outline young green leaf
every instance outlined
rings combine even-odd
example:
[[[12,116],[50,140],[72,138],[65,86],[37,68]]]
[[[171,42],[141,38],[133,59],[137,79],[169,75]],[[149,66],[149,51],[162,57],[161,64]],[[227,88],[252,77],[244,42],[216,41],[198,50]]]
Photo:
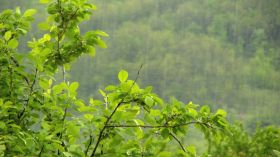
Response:
[[[79,83],[77,82],[73,82],[72,84],[71,82],[69,89],[71,93],[77,92],[76,91],[79,86]]]
[[[216,113],[216,115],[219,115],[223,117],[226,117],[227,114],[226,111],[222,110],[223,109],[218,109]]]
[[[40,0],[40,3],[44,4],[49,3],[49,0]]]
[[[51,26],[48,24],[50,23],[44,22],[40,23],[39,22],[38,26],[40,30],[49,30]]]
[[[108,37],[109,35],[106,33],[100,30],[97,30],[93,32],[96,34],[102,36]]]
[[[97,39],[96,41],[98,46],[102,48],[107,48],[107,46],[105,42],[101,39]]]
[[[8,47],[12,49],[14,49],[18,47],[18,43],[17,39],[14,38],[8,42]]]
[[[11,31],[7,31],[4,36],[4,39],[7,41],[10,39],[12,35]]]
[[[92,46],[88,46],[88,52],[91,57],[94,57],[96,53],[95,48]]]
[[[123,70],[121,70],[118,75],[118,78],[121,83],[125,82],[127,80],[128,76],[128,75],[127,71]]]
[[[26,11],[25,12],[23,15],[23,17],[29,17],[34,15],[37,11],[38,10],[33,9],[29,9]]]
[[[145,104],[151,107],[154,105],[154,101],[153,98],[152,98],[149,96],[147,96],[144,101],[145,101]]]
[[[187,150],[191,155],[196,156],[196,148],[193,146],[187,146]]]

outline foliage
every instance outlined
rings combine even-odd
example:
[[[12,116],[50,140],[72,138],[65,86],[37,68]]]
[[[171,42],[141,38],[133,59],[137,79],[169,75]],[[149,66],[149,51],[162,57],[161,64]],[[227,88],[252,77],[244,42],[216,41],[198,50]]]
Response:
[[[110,34],[110,40],[105,41],[109,47],[101,52],[94,60],[88,57],[81,57],[71,68],[71,80],[79,80],[79,96],[86,99],[93,96],[98,98],[98,89],[103,89],[109,84],[116,84],[118,81],[115,76],[119,69],[126,69],[132,76],[142,62],[144,65],[138,82],[145,86],[153,85],[155,91],[161,98],[168,99],[171,95],[183,101],[192,101],[202,104],[209,104],[213,109],[222,108],[228,111],[230,120],[237,119],[245,122],[245,127],[254,130],[257,121],[265,125],[280,125],[280,120],[278,116],[280,97],[280,86],[279,82],[280,78],[280,60],[279,45],[280,33],[279,10],[280,4],[278,0],[271,0],[267,3],[261,0],[237,0],[233,1],[211,0],[133,0],[93,0],[100,7],[94,12],[96,16],[81,25],[81,32],[85,32],[94,28],[101,28]],[[5,1],[0,2],[0,9],[7,8],[14,8],[15,5],[19,5],[23,8],[37,8],[38,12],[34,24],[40,23],[45,16],[44,7],[37,4],[35,0],[23,1],[13,0]],[[34,27],[28,35],[37,37],[42,33]],[[19,49],[26,52],[25,45],[21,43]]]
[[[153,85],[155,92],[161,97],[165,99],[172,95],[183,101],[192,101],[202,104],[208,104],[213,108],[222,108],[228,111],[231,121],[236,118],[245,122],[244,126],[254,128],[257,120],[266,125],[280,125],[278,116],[279,106],[280,81],[279,60],[279,42],[280,36],[279,31],[279,10],[280,4],[278,0],[271,0],[267,3],[260,0],[239,0],[233,1],[211,0],[204,1],[200,0],[123,0],[119,1],[111,0],[95,0],[99,7],[93,20],[86,23],[80,28],[87,30],[95,27],[104,29],[112,36],[107,42],[108,48],[98,55],[94,61],[88,58],[82,58],[74,64],[71,72],[73,80],[80,80],[79,94],[84,97],[97,96],[96,89],[105,87],[108,83],[115,84],[118,80],[114,77],[119,69],[126,69],[130,72],[136,70],[140,64],[145,63],[139,82],[145,86]]]
[[[92,98],[87,102],[77,97],[78,82],[67,82],[66,77],[66,69],[70,68],[71,63],[83,54],[90,54],[94,57],[96,45],[104,49],[106,45],[100,37],[108,36],[105,32],[97,30],[80,33],[79,24],[88,18],[95,6],[84,0],[40,0],[40,2],[47,5],[47,11],[49,15],[45,22],[40,23],[39,27],[45,34],[39,39],[34,39],[28,43],[30,50],[27,54],[18,52],[19,37],[27,33],[36,10],[32,9],[26,11],[22,14],[19,8],[14,11],[5,9],[0,15],[0,65],[0,80],[1,84],[0,99],[0,156],[63,156],[67,157],[74,156],[141,156],[196,156],[196,151],[194,147],[184,145],[180,138],[186,135],[189,126],[194,125],[208,137],[217,134],[220,130],[227,131],[226,112],[220,109],[213,113],[208,106],[200,107],[192,102],[185,104],[173,98],[168,104],[152,92],[152,86],[143,89],[138,86],[137,82],[141,68],[138,71],[137,77],[133,80],[128,80],[128,74],[124,69],[118,73],[119,85],[110,85],[103,90],[98,90],[103,98],[99,100]],[[170,150],[166,148],[166,144],[174,140],[178,145],[178,149]],[[63,79],[60,83],[53,76],[59,72],[60,67]]]
[[[237,124],[230,127],[229,126],[231,134],[227,136],[223,135],[216,136],[210,140],[208,154],[217,157],[260,157],[264,156],[271,157],[279,157],[280,147],[280,128],[271,126],[264,128],[258,128],[251,137],[244,129],[241,124]]]

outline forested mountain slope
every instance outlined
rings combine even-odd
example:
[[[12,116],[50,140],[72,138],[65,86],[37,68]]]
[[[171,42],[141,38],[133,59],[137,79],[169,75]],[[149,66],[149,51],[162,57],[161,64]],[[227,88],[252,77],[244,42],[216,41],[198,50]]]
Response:
[[[279,101],[280,89],[280,54],[279,50],[280,28],[280,18],[279,13],[280,2],[275,0],[265,2],[260,0],[238,1],[204,0],[133,0],[99,0],[95,1],[98,8],[94,17],[93,23],[90,22],[84,25],[83,29],[102,28],[111,35],[107,42],[108,48],[97,54],[95,60],[83,59],[78,61],[72,72],[74,80],[82,79],[82,96],[95,95],[95,89],[103,87],[109,82],[116,82],[115,74],[121,67],[134,72],[143,62],[144,68],[141,74],[141,84],[154,86],[157,93],[166,98],[172,94],[181,100],[190,100],[203,104],[209,104],[215,108],[221,107],[231,112],[232,117],[247,121],[249,125],[255,125],[257,121],[261,121],[264,125],[280,123],[278,113],[280,109]]]

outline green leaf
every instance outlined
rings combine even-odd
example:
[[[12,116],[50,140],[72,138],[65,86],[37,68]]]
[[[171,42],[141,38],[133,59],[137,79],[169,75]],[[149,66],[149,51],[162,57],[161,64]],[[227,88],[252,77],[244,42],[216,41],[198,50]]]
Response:
[[[34,15],[37,11],[38,10],[33,9],[29,9],[26,11],[25,12],[23,15],[25,17],[29,17]]]
[[[90,8],[88,9],[96,10],[96,6],[92,4],[88,3],[86,3],[84,4],[85,8]]]
[[[21,33],[26,34],[27,32],[27,30],[26,29],[18,28],[17,28]]]
[[[94,57],[96,53],[95,48],[92,46],[88,46],[88,52],[92,58],[93,57]]]
[[[127,71],[123,70],[121,70],[118,75],[118,78],[121,83],[125,82],[127,80],[128,76],[128,75]]]
[[[107,48],[107,47],[106,43],[102,40],[101,39],[97,39],[96,41],[98,46],[102,48]]]
[[[228,123],[227,122],[224,118],[220,118],[219,120],[218,118],[218,122],[217,120],[218,124],[219,124],[224,127],[227,127]]]
[[[144,134],[144,133],[141,127],[139,127],[135,130],[137,131],[135,132],[138,139],[139,139],[143,138]],[[135,124],[138,125],[143,125],[143,122],[139,120],[139,121],[135,119],[134,120]]]
[[[172,156],[172,152],[164,151],[162,153],[161,151],[158,155],[158,157],[171,157]]]
[[[274,150],[273,149],[274,154],[278,157],[280,157],[280,151]]]
[[[156,117],[157,116],[161,116],[162,115],[160,110],[151,109],[150,111],[150,115]]]
[[[226,117],[227,114],[226,111],[222,110],[223,109],[218,109],[216,113],[216,115],[219,115],[223,117]]]
[[[8,42],[8,47],[14,49],[18,47],[18,41],[14,38]]]
[[[106,97],[106,93],[100,89],[99,88],[99,93],[104,97]]]
[[[165,104],[164,103],[164,101],[160,98],[157,96],[153,95],[153,97],[154,101],[161,105]]]
[[[194,118],[196,118],[196,117],[198,114],[196,110],[192,108],[189,108],[188,110],[190,115]]]
[[[6,124],[5,123],[0,121],[0,129],[2,130],[6,128]]]
[[[44,79],[40,80],[39,79],[39,83],[40,87],[44,89],[45,90],[47,90],[49,87],[49,82],[46,80],[42,80]]]
[[[63,155],[67,157],[72,157],[72,154],[68,152],[63,152]]]
[[[44,4],[49,3],[49,0],[40,0],[40,3]]]
[[[73,123],[69,123],[69,125],[67,127],[67,133],[70,135],[77,137],[79,137],[80,133],[80,126],[77,125]]]
[[[38,24],[39,29],[44,30],[49,30],[51,26],[48,24],[50,23],[44,22]]]
[[[85,114],[84,116],[86,119],[90,121],[91,119],[92,121],[93,115],[91,114]]]
[[[51,53],[51,49],[50,48],[46,48],[42,50],[41,53],[42,56],[46,56],[50,54]]]
[[[44,43],[46,41],[50,41],[51,40],[51,36],[48,34],[44,34],[43,39]]]
[[[196,156],[196,148],[193,146],[187,146],[187,150],[191,155]]]
[[[154,105],[154,101],[153,98],[152,98],[149,96],[147,96],[144,101],[145,101],[145,104],[151,107]]]
[[[70,84],[69,91],[72,93],[76,92],[77,88],[79,87],[79,83],[78,82],[74,82]]]
[[[166,128],[165,128],[161,130],[161,135],[164,139],[165,138],[169,137],[169,130]]]
[[[5,25],[2,23],[0,23],[0,29],[5,28]]]
[[[12,35],[11,31],[7,31],[4,36],[4,39],[7,41],[10,39]]]
[[[190,155],[186,154],[186,152],[181,149],[179,149],[178,151],[177,149],[176,156],[183,157],[190,157]]]
[[[110,85],[106,87],[105,90],[108,91],[113,91],[117,89],[117,87],[112,85]]]
[[[15,11],[16,13],[16,14],[20,15],[21,14],[21,10],[20,7],[16,7]]]
[[[200,110],[200,112],[207,115],[210,114],[210,110],[209,106],[204,105],[206,106],[202,106]]]
[[[59,84],[60,85],[55,85],[52,89],[53,94],[56,95],[62,93],[63,87]]]
[[[94,33],[97,35],[108,37],[109,35],[106,33],[100,30],[96,30]]]

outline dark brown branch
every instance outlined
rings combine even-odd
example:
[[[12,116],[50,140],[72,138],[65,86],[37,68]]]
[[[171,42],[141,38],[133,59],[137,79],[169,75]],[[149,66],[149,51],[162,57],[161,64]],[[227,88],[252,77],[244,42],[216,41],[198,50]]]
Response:
[[[180,140],[171,132],[168,134],[173,137],[177,142],[180,146],[183,151],[186,152],[187,152]]]
[[[105,123],[104,124],[103,128],[100,130],[97,141],[94,147],[92,154],[91,153],[90,157],[94,157],[96,152],[99,145],[102,140],[103,134],[109,123],[113,116],[117,110],[123,103],[125,100],[125,99],[129,93],[132,89],[138,79],[138,78],[140,74],[140,70],[142,69],[143,63],[138,70],[136,78],[135,77],[134,81],[126,95],[125,95],[117,105],[113,111],[107,119]]]

